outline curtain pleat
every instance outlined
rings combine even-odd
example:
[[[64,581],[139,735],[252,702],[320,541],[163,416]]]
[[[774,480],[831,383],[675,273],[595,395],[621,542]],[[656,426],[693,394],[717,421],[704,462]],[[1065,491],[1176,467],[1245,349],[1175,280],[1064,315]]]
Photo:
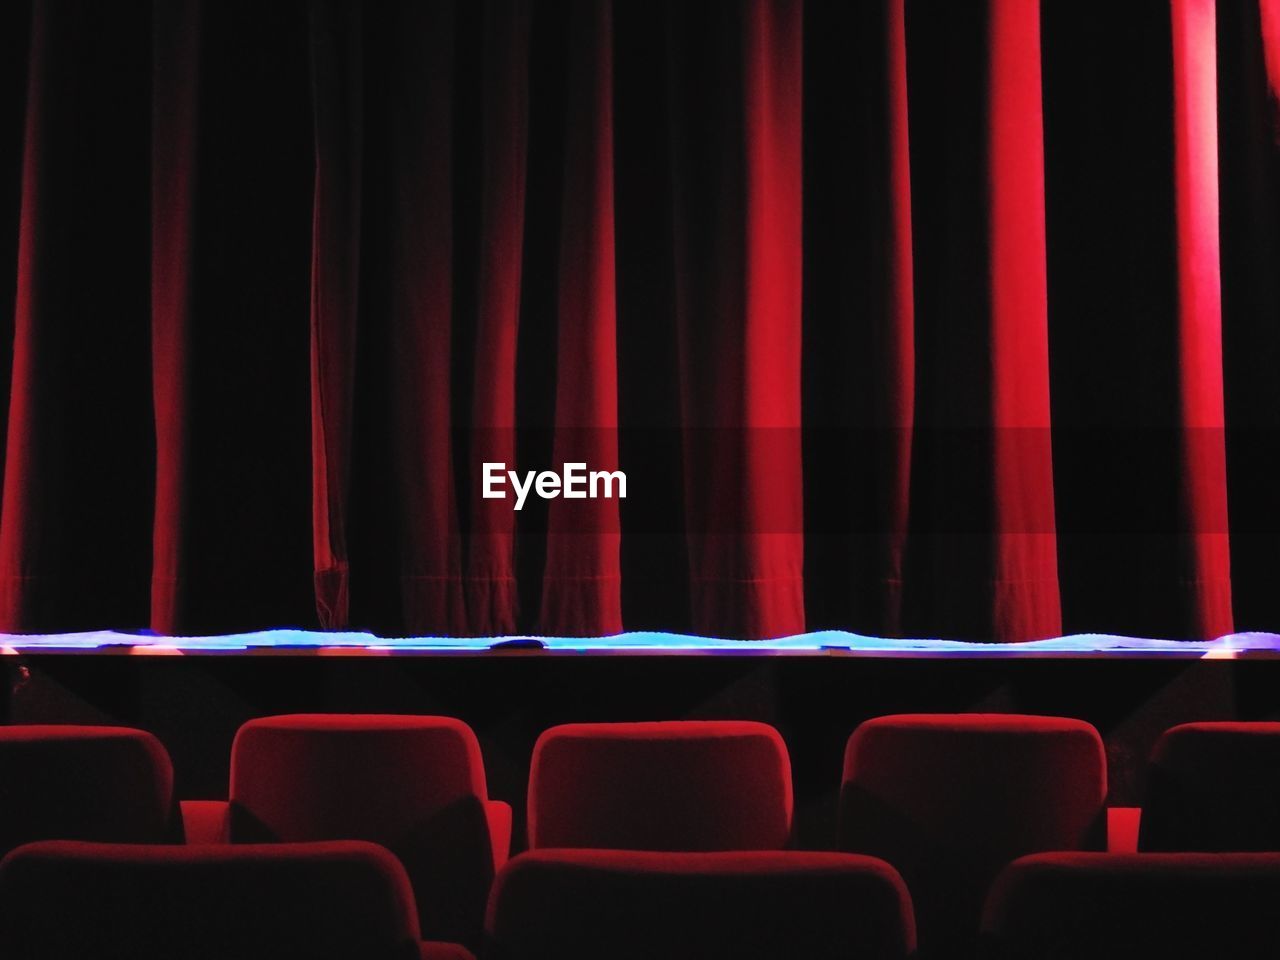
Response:
[[[868,2],[614,3],[180,0],[99,5],[79,0],[27,0],[4,12],[11,91],[0,104],[0,155],[11,201],[0,213],[13,290],[0,521],[0,630],[148,627],[170,635],[298,624],[399,634],[606,635],[638,625],[749,639],[824,629],[1006,641],[1085,631],[1191,638],[1276,626],[1277,501],[1268,466],[1280,444],[1274,255],[1280,250],[1280,4],[1275,0]],[[506,470],[626,472],[627,499],[499,498],[484,496],[484,463]]]
[[[1221,635],[1232,627],[1224,460],[1223,397],[1217,222],[1215,51],[1212,5],[1176,3],[1111,9],[1100,19],[1046,4],[1043,30],[1052,386],[1062,591],[1065,629],[1179,637]]]
[[[1173,0],[1171,6],[1173,53],[1175,208],[1177,231],[1178,324],[1184,524],[1190,532],[1184,591],[1190,604],[1188,630],[1192,635],[1217,636],[1231,632],[1233,625],[1228,527],[1220,274],[1215,5],[1213,0]]]
[[[390,181],[389,332],[393,427],[399,506],[402,515],[401,586],[405,630],[420,634],[466,632],[461,580],[461,553],[454,479],[452,434],[453,236],[453,89],[455,14],[453,3],[401,3],[388,5],[386,23],[389,78],[386,92],[389,115],[386,170]]]
[[[308,269],[313,156],[306,64],[307,21],[300,7],[178,0],[152,5],[150,181],[151,380],[155,435],[155,483],[150,628],[165,634],[252,629],[262,623],[311,619],[314,603],[308,555],[310,521],[307,498],[297,494],[308,487]],[[297,116],[302,122],[280,124],[280,116]]]
[[[1042,99],[1039,5],[1021,0],[991,0],[989,32],[991,59],[989,66],[990,109],[988,143],[990,170],[990,373],[992,386],[994,550],[992,639],[1003,640],[1057,636],[1061,631],[1051,433]]]
[[[808,97],[805,116],[803,403],[806,518],[823,517],[824,523],[806,522],[806,603],[810,628],[846,627],[862,633],[891,636],[901,635],[908,537],[915,396],[915,339],[906,37],[903,0],[874,3],[812,5],[805,9],[805,89],[840,89],[847,97],[847,109],[832,111]]]
[[[1050,421],[1038,5],[1017,0],[907,7],[908,113],[910,122],[917,351],[917,431],[913,477],[912,555],[907,588],[907,632],[1008,640],[1052,636],[1060,632]]]
[[[1274,481],[1273,465],[1280,457],[1280,392],[1275,391],[1273,372],[1280,364],[1280,272],[1274,268],[1280,261],[1280,4],[1274,0],[1218,4],[1216,29],[1217,47],[1219,197],[1224,391],[1227,441],[1232,600],[1236,629],[1264,629],[1280,615],[1280,593],[1274,588],[1280,567],[1280,540],[1274,518],[1280,518],[1280,489]]]
[[[525,0],[491,0],[484,5],[482,48],[480,238],[474,392],[472,404],[472,462],[516,465],[516,365],[521,298],[528,146],[529,6]],[[472,522],[467,561],[469,631],[480,636],[507,635],[517,630],[519,608],[515,556],[515,513],[507,502],[484,497],[479,483],[471,484]]]
[[[312,226],[311,305],[311,406],[313,481],[312,527],[317,617],[323,629],[343,629],[349,622],[349,550],[347,532],[353,450],[355,363],[358,341],[364,146],[363,21],[360,5],[344,0],[314,3],[310,11],[313,106],[315,137],[315,176]]]
[[[0,540],[0,622],[9,630],[83,629],[113,622],[138,622],[145,604],[151,437],[146,375],[146,232],[132,212],[147,207],[147,7],[127,2],[111,13],[91,3],[66,0],[36,5],[31,16],[16,244],[16,290]],[[100,357],[119,353],[119,369],[100,364]]]
[[[669,91],[673,121],[674,249],[690,581],[694,630],[700,633],[755,637],[787,635],[804,631],[802,482],[800,418],[801,304],[801,17],[796,3],[755,2],[728,6],[672,6],[673,45]]]
[[[199,176],[196,136],[200,58],[199,28],[203,4],[198,0],[182,0],[155,10],[152,164],[152,280],[151,287],[152,343],[151,347],[157,456],[151,588],[151,625],[162,633],[180,632],[183,618],[181,594],[189,548],[184,549],[190,485],[189,444],[189,356],[193,285],[195,179]]]
[[[561,212],[558,263],[555,429],[551,467],[562,473],[566,464],[577,463],[582,470],[613,473],[618,470],[617,372],[612,99],[612,36],[610,6],[587,0],[577,0],[569,8],[563,203]],[[606,635],[622,631],[619,500],[612,498],[570,500],[565,495],[550,502],[540,622],[543,633],[572,635]]]
[[[0,95],[0,177],[9,188],[0,202],[0,265],[17,265],[18,259],[21,200],[26,135],[25,126],[31,33],[31,11],[27,4],[16,3],[0,7],[0,63],[5,64],[0,81],[3,91]],[[0,425],[7,425],[12,369],[17,270],[0,270]],[[0,479],[4,473],[4,444],[0,442]]]

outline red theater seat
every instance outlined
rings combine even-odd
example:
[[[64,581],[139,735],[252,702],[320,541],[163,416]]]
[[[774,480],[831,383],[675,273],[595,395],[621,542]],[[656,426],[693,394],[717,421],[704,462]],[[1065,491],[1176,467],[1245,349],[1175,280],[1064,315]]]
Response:
[[[1150,762],[1138,849],[1154,851],[1280,851],[1280,723],[1191,723],[1170,729],[1159,739]]]
[[[489,904],[486,957],[490,960],[821,960],[884,960],[908,957],[913,947],[913,925],[910,900],[898,874],[884,862],[868,857],[830,853],[764,852],[672,853],[591,850],[541,850],[517,856],[500,873]]]
[[[1103,849],[1105,832],[1106,764],[1102,740],[1093,726],[1078,720],[1014,715],[904,715],[872,719],[856,729],[846,748],[840,819],[840,848],[881,857],[902,871],[915,903],[921,951],[923,957],[970,956],[976,936],[983,898],[990,882],[1007,863],[1024,854],[1050,850]]]
[[[151,734],[138,730],[108,727],[36,725],[0,727],[0,855],[25,842],[44,839],[73,839],[126,842],[162,842],[177,838],[173,800],[173,774],[170,759],[162,744]]]
[[[463,960],[470,955],[451,944],[421,945],[418,921],[407,876],[396,858],[375,844],[351,842],[305,844],[183,847],[49,841],[19,847],[0,863],[0,914],[6,960],[87,960],[91,958],[128,958],[132,960],[303,960]]]
[[[1144,854],[1050,853],[1024,857],[1007,868],[993,886],[983,921],[985,955],[993,960],[1142,960],[1149,957],[1164,960],[1236,960],[1280,956],[1280,924],[1276,920],[1276,903],[1280,901],[1280,854]]]
[[[372,715],[292,715],[251,720],[240,729],[232,747],[229,830],[232,842],[307,841],[337,839],[365,839],[387,846],[402,860],[412,881],[424,930],[433,938],[472,944],[479,940],[487,895],[496,866],[507,859],[510,831],[510,807],[488,799],[482,757],[473,731],[461,721],[440,717]]]
[[[779,849],[789,842],[792,812],[792,787],[788,751],[778,731],[765,724],[740,721],[681,721],[652,723],[576,724],[554,727],[540,736],[533,753],[528,802],[529,848],[558,847],[690,851]]]

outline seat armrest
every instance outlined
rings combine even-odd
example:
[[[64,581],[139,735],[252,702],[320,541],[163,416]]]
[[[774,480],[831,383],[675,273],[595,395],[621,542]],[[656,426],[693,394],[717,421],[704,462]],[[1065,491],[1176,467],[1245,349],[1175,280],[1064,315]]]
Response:
[[[214,800],[185,800],[180,803],[185,840],[188,845],[205,844],[224,844],[229,842],[229,819],[230,805],[228,801]]]
[[[420,949],[421,960],[474,960],[473,954],[461,945],[450,943],[431,941],[421,942]]]
[[[1138,835],[1142,810],[1137,807],[1108,807],[1107,812],[1107,851],[1113,853],[1137,853]]]
[[[495,873],[503,867],[510,855],[512,827],[512,809],[509,803],[498,800],[485,800],[485,811],[493,854]]]

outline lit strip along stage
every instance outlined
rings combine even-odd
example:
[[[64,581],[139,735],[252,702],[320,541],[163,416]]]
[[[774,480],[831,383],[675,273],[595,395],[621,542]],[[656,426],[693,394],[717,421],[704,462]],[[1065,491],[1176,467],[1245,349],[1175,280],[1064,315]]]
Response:
[[[757,657],[761,656],[959,659],[1073,658],[1160,659],[1280,659],[1280,634],[1255,632],[1232,634],[1210,641],[1157,640],[1098,634],[1082,634],[1043,640],[1002,644],[923,639],[883,639],[836,631],[815,632],[775,640],[741,641],[651,632],[635,632],[600,638],[516,637],[486,638],[381,638],[369,633],[276,629],[251,633],[196,637],[173,637],[105,631],[43,635],[0,635],[0,655],[58,654],[187,655],[440,656],[701,656]]]

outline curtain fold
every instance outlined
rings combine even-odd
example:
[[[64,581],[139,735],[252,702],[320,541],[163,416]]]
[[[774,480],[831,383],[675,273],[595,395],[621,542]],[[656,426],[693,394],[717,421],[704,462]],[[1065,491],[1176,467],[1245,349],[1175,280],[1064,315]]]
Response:
[[[1239,629],[1262,629],[1275,615],[1275,571],[1280,568],[1280,544],[1274,525],[1259,518],[1280,516],[1280,492],[1273,480],[1271,465],[1280,457],[1280,400],[1271,373],[1280,363],[1280,280],[1275,264],[1280,261],[1280,4],[1273,0],[1218,5],[1216,22],[1218,111],[1219,209],[1223,360],[1233,612]]]
[[[917,424],[913,479],[912,572],[908,573],[908,633],[976,635],[998,640],[1054,636],[1061,632],[1057,570],[1047,334],[1045,224],[1038,12],[1035,4],[991,0],[985,3],[907,7],[908,116],[910,124],[917,352]]]
[[[405,630],[414,634],[466,632],[461,580],[461,553],[454,474],[452,364],[454,317],[453,179],[455,12],[452,2],[425,4],[391,3],[382,10],[388,60],[385,95],[388,114],[386,173],[388,178],[389,256],[388,324],[395,468],[401,517],[401,589]]]
[[[1213,0],[1174,0],[1171,7],[1173,51],[1175,209],[1177,227],[1178,317],[1183,484],[1182,496],[1187,525],[1192,532],[1185,576],[1191,604],[1191,632],[1209,637],[1230,632],[1233,624],[1228,527],[1220,274],[1215,7]]]
[[[608,634],[639,626],[749,639],[820,629],[1010,641],[1085,631],[1196,638],[1280,623],[1280,534],[1267,464],[1280,439],[1274,380],[1280,197],[1277,0],[1152,0],[1124,5],[1050,0],[657,3],[489,1],[473,4],[337,0],[124,2],[31,0],[13,5],[1,144],[11,204],[0,212],[13,289],[0,523],[0,630],[148,627],[162,633],[214,632],[289,624],[409,635]],[[574,465],[627,476],[626,498],[528,497],[485,495],[485,463],[525,474]]]
[[[1212,3],[1174,3],[1126,8],[1102,20],[1046,4],[1043,28],[1050,297],[1050,331],[1055,433],[1055,486],[1058,496],[1064,618],[1069,629],[1181,636],[1221,635],[1232,628],[1219,288],[1216,65]]]
[[[243,624],[245,607],[269,622],[289,621],[314,609],[312,577],[304,571],[310,527],[308,503],[296,493],[307,478],[309,385],[307,354],[308,262],[314,161],[308,104],[307,23],[300,7],[281,5],[259,10],[247,5],[182,1],[150,5],[150,163],[142,162],[151,185],[150,202],[137,208],[150,225],[151,350],[150,359],[155,459],[150,628],[165,634],[233,629]],[[108,349],[97,361],[106,372],[117,351]],[[291,115],[300,121],[283,126],[278,118]]]
[[[992,638],[999,640],[1057,636],[1062,630],[1058,575],[1051,432],[1045,208],[1040,19],[1036,5],[1015,0],[992,0],[989,13],[990,165],[990,280],[993,486],[995,552]]]
[[[483,10],[481,179],[477,328],[474,359],[475,371],[472,412],[473,463],[516,464],[516,369],[521,298],[528,149],[529,5],[525,0],[488,0]],[[519,595],[516,582],[515,514],[506,502],[484,497],[480,485],[471,485],[472,534],[467,557],[469,630],[476,635],[508,635],[518,629]]]
[[[586,470],[612,473],[619,470],[612,104],[612,31],[610,6],[587,0],[577,0],[569,5],[564,150],[564,188],[560,224],[558,263],[555,428],[551,467],[562,474],[567,463],[579,463]],[[551,501],[548,518],[547,551],[539,625],[543,634],[606,635],[623,630],[621,600],[620,517],[617,499],[571,500],[566,496]]]
[[[310,10],[315,157],[311,279],[311,410],[313,478],[312,529],[317,616],[322,629],[341,629],[349,624],[349,551],[347,529],[351,476],[355,360],[358,344],[363,178],[364,105],[363,20],[360,5],[335,0],[315,3]]]
[[[844,110],[831,111],[809,96],[804,117],[804,234],[803,405],[806,515],[830,518],[830,529],[807,523],[805,548],[806,606],[813,629],[856,623],[865,633],[901,635],[909,523],[915,395],[915,304],[905,18],[903,0],[876,3],[812,5],[805,10],[805,85],[807,90],[833,88],[848,93]]]
[[[141,4],[123,4],[113,13],[91,3],[66,1],[37,5],[30,14],[24,111],[9,115],[21,131],[18,172],[16,229],[12,349],[0,538],[0,621],[14,630],[83,629],[136,618],[146,587],[151,447],[150,404],[147,398],[147,323],[146,228],[133,214],[147,205],[147,106],[148,8]],[[116,369],[99,362],[110,354],[121,357]]]
[[[199,30],[203,4],[198,0],[187,0],[158,9],[155,24],[152,165],[152,343],[151,347],[157,458],[150,624],[161,633],[179,632],[183,616],[180,592],[186,573],[182,566],[190,553],[182,543],[187,528],[188,492],[191,486],[188,437],[190,414],[187,372],[192,304],[195,180],[199,176],[195,124],[197,119],[200,58]]]
[[[668,90],[672,114],[675,286],[691,600],[695,632],[757,637],[804,631],[802,482],[800,421],[801,169],[801,18],[797,4],[754,1],[743,5],[670,6],[672,47]]]

